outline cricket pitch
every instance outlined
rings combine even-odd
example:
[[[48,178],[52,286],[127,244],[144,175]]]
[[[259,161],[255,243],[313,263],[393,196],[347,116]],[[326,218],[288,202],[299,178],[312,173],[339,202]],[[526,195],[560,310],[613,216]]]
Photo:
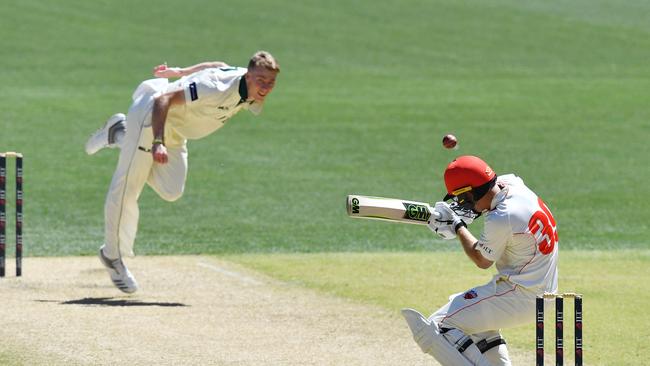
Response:
[[[12,365],[46,365],[124,364],[135,365],[169,364],[216,365],[434,365],[432,357],[423,354],[411,338],[410,332],[400,316],[386,310],[322,294],[276,280],[234,264],[205,256],[175,256],[153,257],[142,256],[126,261],[142,288],[132,296],[123,294],[112,285],[104,269],[96,257],[25,258],[23,278],[7,277],[0,280],[2,297],[0,337],[2,341],[1,359]],[[529,357],[512,357],[517,364],[534,359],[532,349]]]

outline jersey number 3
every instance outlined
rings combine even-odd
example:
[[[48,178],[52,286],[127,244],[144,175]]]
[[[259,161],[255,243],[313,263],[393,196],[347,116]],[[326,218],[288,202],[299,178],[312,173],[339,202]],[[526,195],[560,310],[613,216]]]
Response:
[[[536,239],[539,250],[542,254],[547,255],[553,252],[554,248],[558,241],[558,236],[556,228],[556,223],[550,211],[541,198],[538,197],[538,203],[541,210],[535,212],[531,217],[529,221],[528,227],[530,231]]]

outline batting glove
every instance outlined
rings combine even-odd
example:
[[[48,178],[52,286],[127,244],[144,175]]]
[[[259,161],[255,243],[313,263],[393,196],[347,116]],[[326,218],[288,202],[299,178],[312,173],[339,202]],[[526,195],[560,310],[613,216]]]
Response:
[[[435,219],[430,219],[428,222],[428,226],[431,231],[438,235],[443,239],[448,240],[456,238],[456,233],[451,225],[445,222],[441,222]]]
[[[444,235],[440,234],[440,232],[444,232],[446,234],[450,232],[454,234],[451,238],[455,237],[458,230],[462,227],[467,227],[466,223],[462,220],[446,202],[437,202],[434,207],[434,211],[440,214],[440,217],[433,219],[439,223],[436,233],[437,233],[446,239],[451,235]],[[446,225],[447,229],[443,229]]]

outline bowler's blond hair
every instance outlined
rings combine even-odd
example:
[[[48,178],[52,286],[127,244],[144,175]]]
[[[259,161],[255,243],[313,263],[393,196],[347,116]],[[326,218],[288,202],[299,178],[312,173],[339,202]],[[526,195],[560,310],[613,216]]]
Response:
[[[248,64],[248,69],[253,69],[261,67],[271,71],[280,72],[280,67],[275,59],[269,52],[265,51],[257,51],[251,58]]]

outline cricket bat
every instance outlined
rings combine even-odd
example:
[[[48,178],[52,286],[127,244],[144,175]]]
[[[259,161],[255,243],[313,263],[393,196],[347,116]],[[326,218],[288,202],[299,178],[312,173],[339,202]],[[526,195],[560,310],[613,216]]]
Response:
[[[431,216],[436,217],[441,216],[427,203],[398,199],[357,195],[348,195],[346,203],[348,216],[356,218],[372,219],[403,223],[426,225]]]

